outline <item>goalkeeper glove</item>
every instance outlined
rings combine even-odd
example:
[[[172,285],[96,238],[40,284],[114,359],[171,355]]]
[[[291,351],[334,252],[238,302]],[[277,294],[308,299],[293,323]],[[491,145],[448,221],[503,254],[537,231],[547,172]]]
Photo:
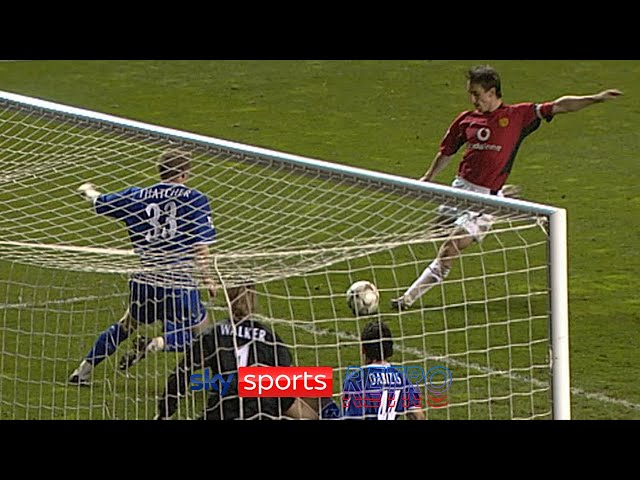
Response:
[[[91,183],[84,183],[78,188],[78,192],[89,202],[94,203],[96,199],[101,195],[96,189],[95,185]]]

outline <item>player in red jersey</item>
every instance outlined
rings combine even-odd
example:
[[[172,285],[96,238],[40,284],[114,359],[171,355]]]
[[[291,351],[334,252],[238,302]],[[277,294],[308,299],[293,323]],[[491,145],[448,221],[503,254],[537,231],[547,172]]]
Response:
[[[542,120],[550,122],[556,114],[575,112],[593,104],[608,101],[622,94],[619,90],[611,89],[602,91],[596,94],[583,96],[563,96],[551,102],[539,103],[524,103],[509,105],[502,101],[501,82],[498,73],[490,66],[473,66],[467,73],[467,89],[475,110],[461,113],[452,123],[441,142],[440,149],[426,173],[421,177],[421,181],[430,182],[447,166],[453,156],[463,145],[467,146],[452,186],[480,193],[507,196],[518,196],[520,188],[505,184],[522,141],[539,127]],[[493,223],[493,216],[467,211],[462,212],[453,207],[441,206],[438,213],[455,219],[455,227],[450,237],[441,247],[436,258],[402,296],[391,301],[392,307],[403,310],[410,307],[415,301],[430,289],[444,280],[449,273],[455,258],[474,242],[481,242]]]

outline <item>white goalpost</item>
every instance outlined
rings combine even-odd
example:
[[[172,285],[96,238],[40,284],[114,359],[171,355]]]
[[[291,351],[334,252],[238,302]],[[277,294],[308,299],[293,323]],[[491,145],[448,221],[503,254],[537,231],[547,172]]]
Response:
[[[427,419],[571,419],[570,396],[566,211],[551,206],[480,194],[157,126],[7,92],[0,92],[0,413],[0,419],[152,419],[167,377],[182,354],[157,351],[125,373],[118,369],[118,359],[131,343],[125,340],[118,352],[96,367],[89,387],[68,384],[69,375],[90,349],[99,334],[121,317],[128,306],[128,278],[142,269],[122,223],[97,214],[78,196],[77,187],[91,181],[104,193],[158,183],[157,157],[175,146],[192,153],[193,169],[188,185],[209,196],[217,236],[209,273],[226,287],[251,277],[258,287],[260,321],[271,326],[289,346],[295,366],[332,366],[334,373],[334,401],[341,403],[341,388],[348,366],[360,366],[360,334],[368,322],[380,319],[389,325],[394,337],[394,365],[448,368],[453,379],[445,404],[423,407]],[[493,215],[496,221],[484,241],[463,251],[448,277],[405,311],[394,310],[388,302],[405,291],[435,256],[452,229],[437,212],[441,204]],[[358,318],[347,307],[345,292],[357,280],[371,280],[381,293],[378,313]],[[176,418],[195,418],[203,408],[204,393],[194,394],[181,400]],[[229,317],[223,294],[205,306],[213,322]],[[140,326],[140,330],[157,333],[161,325]]]

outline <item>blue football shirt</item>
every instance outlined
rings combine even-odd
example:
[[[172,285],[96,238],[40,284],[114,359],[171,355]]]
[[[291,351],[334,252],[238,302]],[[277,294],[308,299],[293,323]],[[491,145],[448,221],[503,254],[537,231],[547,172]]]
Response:
[[[214,243],[216,234],[209,203],[207,197],[196,189],[192,189],[182,184],[162,182],[147,188],[131,187],[119,192],[100,195],[95,202],[95,209],[98,214],[110,216],[125,223],[135,252],[139,255],[143,265],[149,267],[157,267],[192,262],[195,258],[194,245]]]
[[[389,365],[368,365],[353,373],[348,374],[343,386],[343,418],[352,418],[378,420],[394,420],[398,413],[403,413],[412,408],[421,408],[421,396],[419,387],[410,383],[406,378],[402,370]]]

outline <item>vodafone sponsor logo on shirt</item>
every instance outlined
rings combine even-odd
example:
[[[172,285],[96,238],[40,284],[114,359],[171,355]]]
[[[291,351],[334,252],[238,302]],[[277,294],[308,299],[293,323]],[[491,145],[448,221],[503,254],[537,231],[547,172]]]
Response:
[[[476,150],[491,150],[500,152],[502,150],[502,146],[500,145],[489,144],[483,143],[471,143],[473,144],[469,144],[469,148]]]
[[[502,150],[502,146],[493,144],[483,143],[470,143],[468,148],[475,150],[490,150],[499,152]],[[491,131],[488,127],[479,128],[476,134],[477,139],[481,142],[486,142],[491,136]]]

